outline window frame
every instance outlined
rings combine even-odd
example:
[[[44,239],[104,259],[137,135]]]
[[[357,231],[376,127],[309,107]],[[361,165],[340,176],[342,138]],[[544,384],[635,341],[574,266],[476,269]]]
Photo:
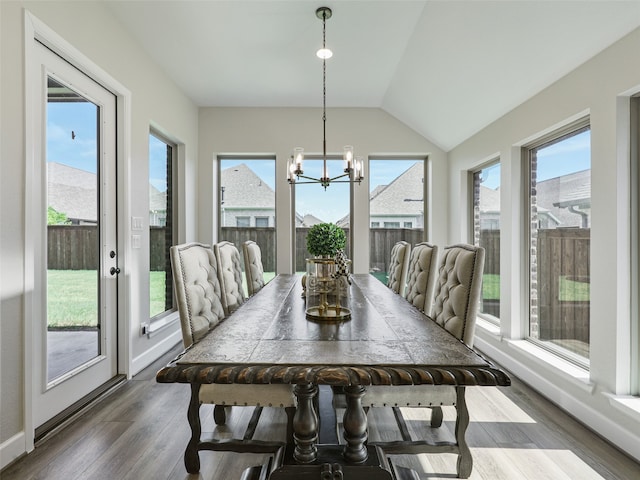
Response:
[[[255,227],[258,228],[268,228],[269,226],[269,217],[267,216],[256,216],[255,219]],[[258,225],[259,221],[266,221],[266,225]]]
[[[249,216],[243,215],[245,216],[237,216],[235,217],[236,223],[235,227],[242,228],[250,228],[251,226],[251,217]],[[240,224],[242,223],[247,223],[245,224]]]
[[[167,196],[167,210],[165,222],[170,220],[170,226],[171,242],[165,242],[165,253],[166,263],[169,274],[166,278],[166,282],[165,293],[169,289],[172,296],[172,308],[154,315],[149,316],[150,331],[154,329],[153,324],[157,325],[167,321],[169,316],[174,315],[177,311],[177,304],[175,295],[175,291],[173,287],[171,263],[169,259],[169,247],[177,242],[178,234],[178,220],[177,216],[178,206],[178,187],[177,183],[178,173],[178,144],[152,126],[149,129],[149,137],[153,137],[164,144],[171,149],[171,155],[167,157],[171,164],[167,169],[168,178],[167,181],[167,187],[170,193]],[[151,254],[151,241],[149,241],[149,259]],[[151,231],[151,224],[148,227],[149,236]],[[149,285],[149,293],[151,296],[151,285]],[[149,151],[149,160],[151,155]]]
[[[468,170],[468,193],[469,211],[468,219],[469,223],[468,227],[469,237],[469,243],[475,246],[475,197],[474,193],[475,187],[475,175],[485,169],[498,165],[502,170],[501,159],[499,155],[497,156],[493,156],[488,160],[483,162],[474,168]],[[479,307],[477,317],[482,319],[498,327],[501,325],[501,318],[486,312],[482,312]],[[502,232],[501,225],[499,229],[501,238]],[[501,308],[501,298],[498,298],[499,302]],[[484,298],[482,293],[481,298],[481,302]],[[499,211],[501,216],[502,207]]]
[[[369,181],[367,197],[368,220],[367,241],[369,245],[369,258],[367,259],[369,272],[375,276],[379,277],[379,272],[380,265],[386,265],[389,259],[377,258],[380,254],[375,254],[372,245],[375,234],[374,230],[395,229],[402,231],[406,230],[417,231],[421,230],[420,235],[411,233],[402,234],[401,238],[387,237],[392,239],[392,244],[387,246],[385,256],[389,254],[395,241],[402,239],[414,245],[421,242],[429,241],[430,201],[430,179],[429,175],[430,167],[428,155],[375,155],[369,156],[368,171]],[[394,162],[409,162],[416,163],[421,162],[422,184],[422,225],[421,229],[417,227],[408,228],[404,226],[404,220],[402,216],[384,215],[377,215],[372,217],[371,211],[372,197],[372,185],[375,181],[376,172],[387,163],[393,165]],[[401,166],[394,166],[395,175],[386,186],[390,185],[408,170],[398,171]],[[384,222],[384,216],[399,219],[395,222]],[[372,218],[379,218],[378,226],[373,226]],[[416,202],[416,199],[404,199],[404,201]],[[395,223],[395,226],[389,226],[389,223]],[[385,245],[389,240],[385,240]],[[412,164],[409,168],[413,168]]]
[[[530,324],[531,318],[531,251],[532,247],[531,236],[531,193],[532,185],[531,164],[532,152],[552,145],[592,129],[589,115],[579,119],[538,138],[533,141],[522,146],[521,152],[522,156],[524,182],[525,186],[523,190],[525,211],[523,217],[525,221],[523,225],[524,239],[524,275],[523,284],[526,289],[526,308],[527,315],[523,315],[523,336],[525,340],[558,357],[586,370],[590,370],[590,358],[586,358],[561,347],[532,337]]]
[[[298,271],[298,266],[296,261],[297,257],[297,243],[296,206],[297,205],[296,194],[298,183],[303,184],[306,180],[301,178],[299,182],[290,183],[291,205],[291,219],[292,223],[291,234],[291,263],[293,272]],[[352,181],[349,185],[349,193],[348,197],[349,203],[349,232],[347,238],[347,243],[345,247],[345,253],[349,259],[353,257],[353,248],[354,230],[353,226],[354,208],[354,184]],[[322,154],[305,154],[304,159],[305,164],[310,161],[313,162],[324,160]],[[325,160],[335,162],[343,162],[343,155],[335,154],[327,154]],[[315,188],[322,188],[318,182],[317,184],[310,184]]]
[[[640,93],[630,97],[630,170],[631,186],[630,190],[631,212],[631,296],[631,328],[630,335],[631,341],[630,376],[630,394],[640,397]]]

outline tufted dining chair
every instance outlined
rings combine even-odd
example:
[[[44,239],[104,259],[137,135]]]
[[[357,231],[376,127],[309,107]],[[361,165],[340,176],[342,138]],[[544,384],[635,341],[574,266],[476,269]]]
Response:
[[[226,317],[221,301],[222,292],[219,283],[217,262],[210,246],[199,243],[187,243],[170,247],[170,256],[184,348],[187,348],[201,339]],[[283,384],[202,384],[200,390],[200,403],[214,404],[214,419],[216,424],[223,425],[226,421],[225,406],[239,405],[244,406],[255,406],[254,416],[246,429],[255,429],[263,406],[284,407],[288,417],[287,430],[288,439],[293,437],[292,422],[296,403],[291,385]],[[248,438],[254,435],[252,430]]]
[[[239,251],[233,243],[227,241],[223,241],[214,245],[214,252],[217,262],[218,275],[221,291],[222,305],[227,316],[237,309],[244,302],[245,298],[242,283],[242,271]]]
[[[445,247],[437,272],[435,291],[435,300],[429,321],[434,321],[468,346],[473,347],[475,325],[481,293],[485,253],[484,248],[463,244]],[[445,385],[425,385],[421,386],[403,385],[368,387],[362,399],[362,406],[366,409],[373,407],[393,407],[397,422],[404,440],[408,441],[410,436],[398,407],[428,407],[432,409],[431,426],[437,427],[441,425],[443,416],[441,406],[456,406],[456,387]],[[334,395],[334,404],[335,408],[345,408],[346,400],[340,395]]]
[[[431,311],[436,284],[438,247],[426,242],[422,242],[413,246],[410,257],[407,278],[407,284],[405,298],[414,306],[428,315]]]
[[[387,286],[400,295],[404,295],[408,267],[411,249],[411,245],[405,241],[398,241],[393,247],[391,251],[391,257],[388,269],[388,279]]]
[[[256,242],[251,240],[247,240],[242,244],[248,295],[251,296],[258,292],[265,285],[263,265],[262,263],[260,246]]]

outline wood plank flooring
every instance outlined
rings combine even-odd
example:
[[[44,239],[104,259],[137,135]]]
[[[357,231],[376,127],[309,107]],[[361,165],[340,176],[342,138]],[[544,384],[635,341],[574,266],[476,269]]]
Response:
[[[233,453],[201,452],[201,474],[189,475],[184,468],[183,455],[189,435],[186,412],[190,389],[185,385],[156,384],[154,373],[180,351],[177,346],[173,351],[88,409],[76,419],[37,446],[35,450],[0,472],[1,480],[238,480],[245,468],[262,463],[267,457],[263,455],[242,455]],[[474,460],[472,480],[631,480],[640,479],[640,465],[583,426],[513,377],[513,385],[507,388],[475,387],[467,389],[467,400],[471,418],[467,436]],[[421,479],[433,480],[455,478],[456,455],[393,456],[394,464],[416,469]],[[414,438],[453,439],[455,412],[453,408],[445,408],[443,426],[438,429],[429,428],[429,409],[403,409],[403,414]],[[252,409],[235,407],[229,414],[227,426],[215,427],[211,406],[203,406],[203,432],[214,432],[219,437],[242,436]],[[399,439],[391,410],[382,408],[370,410],[370,441]],[[265,408],[255,438],[284,439],[286,418],[282,409]]]

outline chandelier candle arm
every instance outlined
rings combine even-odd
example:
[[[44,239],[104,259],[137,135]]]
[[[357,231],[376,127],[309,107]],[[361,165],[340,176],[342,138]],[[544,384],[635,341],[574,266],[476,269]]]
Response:
[[[290,184],[301,183],[319,183],[326,189],[332,182],[341,183],[360,183],[364,177],[362,157],[354,157],[354,151],[353,146],[348,145],[344,147],[344,173],[335,177],[330,178],[327,160],[326,131],[326,59],[331,58],[333,54],[331,50],[326,47],[326,22],[332,15],[332,10],[328,7],[321,7],[316,10],[316,16],[323,22],[322,39],[322,48],[317,51],[317,56],[323,60],[323,111],[322,115],[323,129],[322,160],[323,160],[322,173],[320,178],[305,176],[303,168],[304,152],[303,147],[296,147],[288,163],[287,174],[287,179]],[[307,181],[299,181],[303,179]]]

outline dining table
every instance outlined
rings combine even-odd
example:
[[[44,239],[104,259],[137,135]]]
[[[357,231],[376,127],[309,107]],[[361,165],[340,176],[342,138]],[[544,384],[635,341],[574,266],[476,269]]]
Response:
[[[243,472],[243,479],[295,480],[300,478],[382,480],[404,480],[420,478],[413,470],[393,464],[389,455],[425,453],[457,453],[457,474],[459,478],[469,478],[474,461],[464,436],[470,420],[464,392],[467,387],[510,386],[510,379],[506,373],[455,337],[433,320],[370,274],[350,274],[349,299],[350,318],[307,318],[301,275],[278,274],[203,338],[188,348],[157,373],[156,382],[191,384],[191,397],[187,414],[192,436],[185,450],[185,466],[191,474],[200,470],[199,451],[213,449],[211,441],[201,438],[199,391],[201,385],[213,383],[264,384],[291,384],[297,399],[296,411],[293,420],[293,442],[282,442],[275,452],[269,462]],[[376,385],[449,385],[456,390],[456,412],[455,442],[429,442],[423,438],[413,441],[370,442],[368,438],[368,417],[361,400],[367,388]],[[340,390],[346,401],[342,427],[343,442],[319,443],[318,388],[325,385]]]

